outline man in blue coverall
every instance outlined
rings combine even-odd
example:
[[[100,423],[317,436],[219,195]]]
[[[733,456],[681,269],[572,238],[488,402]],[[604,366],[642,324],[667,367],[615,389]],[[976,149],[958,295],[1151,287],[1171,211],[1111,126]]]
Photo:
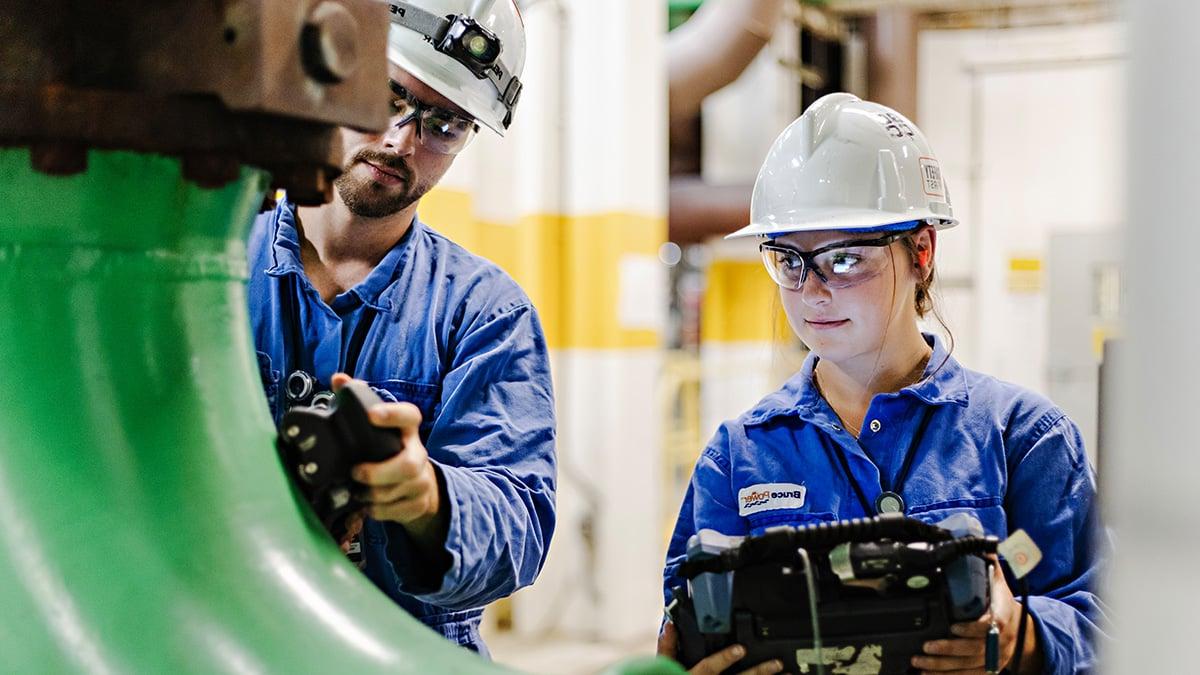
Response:
[[[482,124],[503,135],[519,95],[525,47],[524,27],[513,1],[417,0],[390,3],[389,74],[393,116],[388,129],[379,135],[343,130],[345,165],[332,204],[300,209],[285,201],[255,221],[249,244],[250,278],[248,291],[253,333],[264,386],[276,424],[289,406],[315,404],[353,377],[366,381],[387,403],[370,410],[373,424],[400,429],[404,449],[389,461],[355,466],[352,476],[368,488],[360,541],[365,574],[401,607],[450,640],[487,655],[478,631],[483,606],[533,582],[543,565],[555,522],[554,408],[544,331],[528,298],[507,274],[430,229],[415,216],[420,198],[437,183]]]

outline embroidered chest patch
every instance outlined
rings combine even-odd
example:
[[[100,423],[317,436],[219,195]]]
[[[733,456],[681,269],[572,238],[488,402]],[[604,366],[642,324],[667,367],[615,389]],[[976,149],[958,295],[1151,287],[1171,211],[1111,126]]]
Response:
[[[745,487],[738,491],[738,507],[740,516],[746,516],[763,511],[772,510],[802,508],[805,502],[806,486],[788,483],[773,483],[771,484],[759,484]]]

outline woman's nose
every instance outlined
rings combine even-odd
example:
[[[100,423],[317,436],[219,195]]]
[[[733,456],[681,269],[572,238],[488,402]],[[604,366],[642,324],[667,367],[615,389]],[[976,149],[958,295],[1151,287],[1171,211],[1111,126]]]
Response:
[[[821,281],[819,277],[810,270],[806,275],[797,291],[800,295],[803,302],[811,307],[815,307],[826,304],[831,300],[831,294],[827,286]]]

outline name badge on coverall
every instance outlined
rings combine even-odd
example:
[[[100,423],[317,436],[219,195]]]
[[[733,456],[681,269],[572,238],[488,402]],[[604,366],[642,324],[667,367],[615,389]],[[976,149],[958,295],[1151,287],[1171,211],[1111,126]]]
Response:
[[[759,484],[742,488],[738,493],[738,507],[740,516],[746,516],[763,511],[785,509],[797,509],[803,507],[806,494],[806,486],[787,483],[772,483],[770,484]]]

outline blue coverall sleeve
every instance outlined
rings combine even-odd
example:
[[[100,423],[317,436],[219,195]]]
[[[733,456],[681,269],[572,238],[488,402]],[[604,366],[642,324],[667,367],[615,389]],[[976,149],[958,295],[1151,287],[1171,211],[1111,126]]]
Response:
[[[438,588],[420,588],[420,560],[410,545],[390,545],[408,540],[399,524],[385,523],[389,533],[389,555],[402,581],[400,589],[428,603],[454,610],[480,607],[532,583],[544,563],[555,523],[555,414],[549,361],[543,332],[533,307],[525,303],[469,328],[451,355],[451,363],[443,382],[441,401],[425,445],[443,480],[449,513],[446,549],[451,562]]]
[[[1105,607],[1096,593],[1106,562],[1111,559],[1111,543],[1099,516],[1094,475],[1086,456],[1080,432],[1074,423],[1059,412],[1053,420],[1046,418],[1046,431],[1034,440],[1027,451],[1016,455],[1006,496],[1009,530],[1024,529],[1043,552],[1043,560],[1028,576],[1030,592],[1029,607],[1044,656],[1044,672],[1056,674],[1093,672],[1097,667],[1098,642],[1104,638],[1108,622]]]
[[[736,436],[734,423],[726,423],[721,427],[697,460],[669,545],[664,572],[664,602],[669,603],[672,589],[685,583],[677,571],[686,558],[688,539],[700,529],[712,529],[727,535],[744,535],[748,533],[746,521],[738,513],[736,498],[733,494],[729,459],[731,436]]]

